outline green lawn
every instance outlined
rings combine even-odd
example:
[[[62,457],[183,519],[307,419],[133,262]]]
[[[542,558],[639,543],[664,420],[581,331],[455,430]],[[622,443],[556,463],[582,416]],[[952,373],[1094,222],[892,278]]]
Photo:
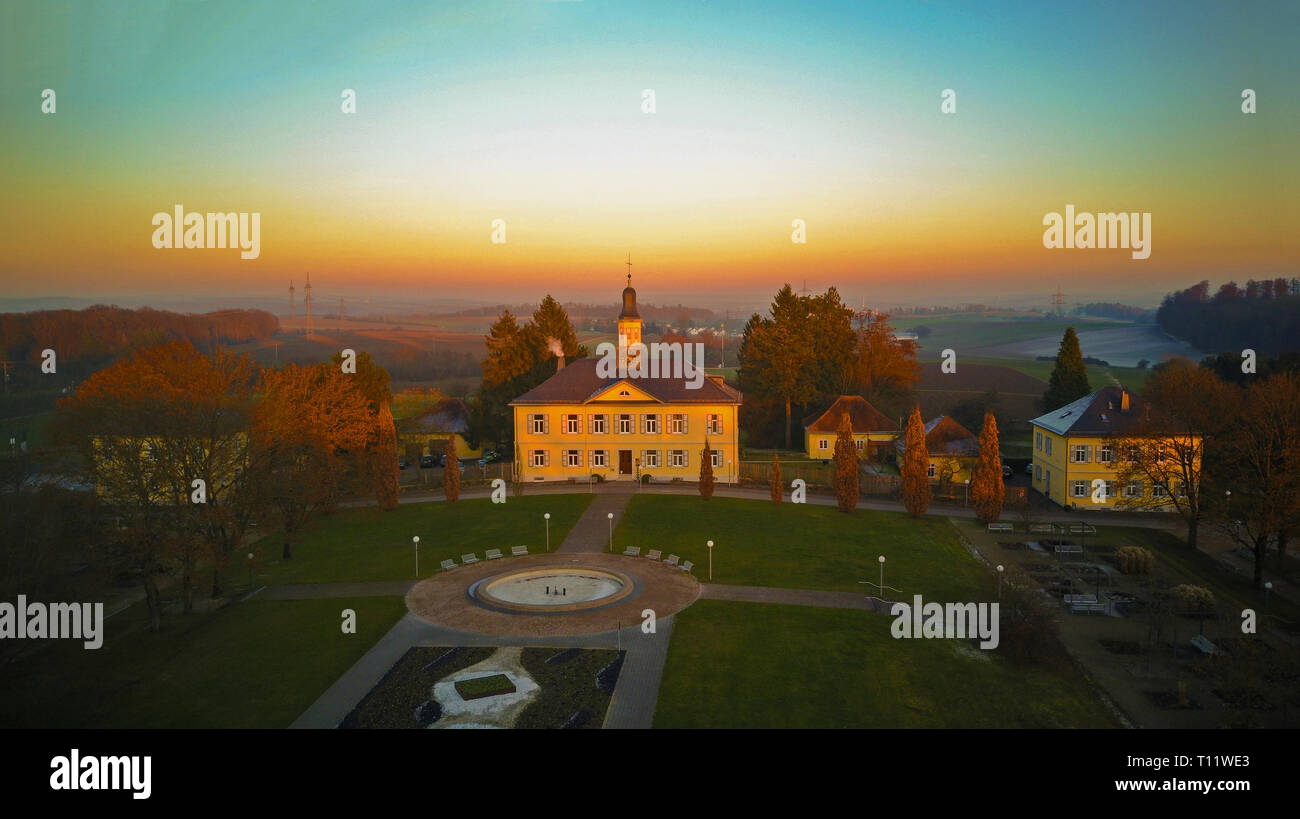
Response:
[[[57,641],[7,667],[0,681],[0,724],[6,727],[83,728],[279,728],[288,726],[407,612],[400,596],[298,601],[253,601],[233,604],[211,615],[167,616],[158,635],[146,631],[142,606],[136,606],[107,620],[103,647],[86,651],[80,641]],[[357,634],[341,633],[341,611],[351,608],[357,614]]]
[[[1118,727],[1099,700],[1073,670],[1054,671],[1038,666],[1019,665],[977,649],[958,649],[956,640],[892,639],[889,617],[862,611],[701,600],[676,616],[653,725],[668,728],[935,728],[1023,728]]]
[[[942,517],[914,519],[903,513],[861,510],[847,516],[833,507],[749,500],[718,497],[705,501],[697,496],[641,495],[634,497],[614,534],[618,552],[629,546],[662,550],[695,562],[695,575],[703,580],[708,577],[708,539],[714,540],[714,579],[717,583],[866,592],[859,580],[879,581],[878,555],[886,555],[885,583],[909,595],[917,593],[939,601],[982,600],[993,583],[986,570],[963,548],[952,525]]]
[[[441,559],[455,559],[459,564],[461,554],[476,552],[481,560],[487,548],[499,548],[507,555],[512,546],[527,545],[531,552],[543,552],[547,541],[543,513],[550,512],[550,549],[555,549],[592,500],[591,494],[555,494],[509,498],[505,504],[494,504],[486,498],[462,500],[454,504],[439,502],[404,504],[389,512],[373,507],[341,510],[315,520],[301,535],[290,560],[281,561],[281,537],[272,534],[258,542],[265,564],[257,569],[257,584],[310,583],[415,579],[415,550],[411,537],[420,536],[419,572],[424,578],[437,570]],[[238,582],[241,568],[236,564],[231,577]]]

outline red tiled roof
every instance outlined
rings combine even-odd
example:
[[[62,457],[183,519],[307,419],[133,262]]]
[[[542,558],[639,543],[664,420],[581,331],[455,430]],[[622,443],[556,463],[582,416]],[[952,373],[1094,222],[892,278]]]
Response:
[[[837,431],[842,417],[846,411],[849,415],[853,433],[883,432],[899,432],[899,427],[895,422],[874,408],[866,399],[856,395],[842,395],[824,412],[811,421],[805,424],[805,429],[811,432],[833,433]]]
[[[546,381],[512,401],[510,405],[529,405],[559,403],[584,404],[598,394],[623,381],[665,403],[708,403],[741,404],[742,396],[738,390],[707,377],[699,389],[688,389],[691,379],[670,377],[648,378],[602,378],[597,373],[597,358],[582,358],[571,362]]]

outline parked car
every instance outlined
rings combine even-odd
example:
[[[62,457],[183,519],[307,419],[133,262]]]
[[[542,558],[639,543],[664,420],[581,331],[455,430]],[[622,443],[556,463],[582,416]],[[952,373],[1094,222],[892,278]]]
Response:
[[[1026,474],[1031,475],[1033,474],[1033,462],[1027,464],[1024,470]]]
[[[408,468],[410,464],[408,458],[404,457],[399,457],[398,461],[399,469],[404,470]]]
[[[432,455],[423,455],[420,460],[420,469],[432,468],[438,465],[438,460],[436,456]]]
[[[1014,472],[1012,468],[1008,465],[1004,464],[1002,466],[1002,475],[1004,480],[1008,480],[1013,476]]]
[[[490,449],[485,451],[481,460],[485,463],[495,463],[502,460],[501,455],[496,450]]]

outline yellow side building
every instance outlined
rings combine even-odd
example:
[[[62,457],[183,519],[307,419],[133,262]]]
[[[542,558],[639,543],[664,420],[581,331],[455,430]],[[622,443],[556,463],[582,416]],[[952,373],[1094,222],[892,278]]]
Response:
[[[1171,492],[1183,493],[1187,490],[1181,485],[1170,487],[1138,479],[1119,487],[1117,479],[1118,460],[1124,454],[1116,451],[1115,436],[1123,436],[1127,427],[1144,412],[1144,401],[1121,387],[1108,386],[1032,420],[1033,438],[1033,488],[1061,506],[1104,509],[1127,508],[1159,508]]]
[[[738,415],[743,395],[723,382],[722,376],[707,376],[696,390],[689,377],[602,377],[596,358],[583,358],[566,364],[560,357],[555,375],[513,401],[515,479],[528,482],[586,480],[594,474],[603,480],[634,481],[649,475],[649,481],[697,481],[707,439],[715,480],[722,484],[736,481],[739,458]],[[619,319],[620,349],[641,342],[641,322],[629,278]]]

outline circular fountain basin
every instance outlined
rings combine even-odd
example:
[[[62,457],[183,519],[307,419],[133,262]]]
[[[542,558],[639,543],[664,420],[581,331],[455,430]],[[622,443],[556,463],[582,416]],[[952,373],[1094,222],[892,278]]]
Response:
[[[634,580],[618,571],[588,567],[544,567],[510,572],[485,578],[470,587],[469,593],[472,598],[486,605],[508,611],[538,613],[580,611],[606,606],[626,598],[635,590]]]

